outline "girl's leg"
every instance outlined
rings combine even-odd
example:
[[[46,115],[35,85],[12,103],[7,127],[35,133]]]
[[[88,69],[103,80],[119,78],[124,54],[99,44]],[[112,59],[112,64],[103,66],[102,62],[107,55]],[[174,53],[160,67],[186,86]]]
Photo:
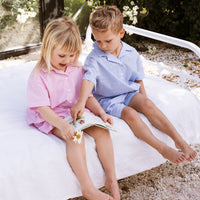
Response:
[[[197,154],[186,142],[177,131],[170,121],[168,119],[155,105],[151,100],[147,98],[143,95],[139,93],[132,98],[129,104],[129,106],[133,108],[137,111],[144,114],[148,119],[152,125],[160,130],[165,133],[173,139],[177,148],[181,149],[184,154],[185,152],[186,158],[187,160],[191,161],[195,158]]]
[[[120,196],[118,184],[116,177],[115,169],[114,156],[112,141],[108,130],[101,128],[93,126],[85,130],[89,135],[93,137],[96,143],[96,147],[98,155],[104,169],[106,175],[106,179],[105,186],[111,193],[111,194],[115,200],[119,200],[120,198]]]
[[[92,182],[88,172],[86,161],[85,149],[84,144],[84,136],[80,144],[77,143],[76,145],[72,140],[67,140],[66,142],[67,154],[67,158],[70,165],[72,169],[76,175],[80,183],[83,196],[87,199],[90,200],[113,200],[113,198],[97,189]],[[54,129],[53,132],[53,134],[62,139],[63,139],[58,129]]]

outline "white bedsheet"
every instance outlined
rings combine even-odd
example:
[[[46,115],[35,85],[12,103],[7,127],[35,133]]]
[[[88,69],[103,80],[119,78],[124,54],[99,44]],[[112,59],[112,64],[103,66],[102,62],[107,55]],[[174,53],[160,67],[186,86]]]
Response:
[[[28,126],[25,119],[26,99],[26,85],[28,77],[35,63],[34,61],[17,66],[10,67],[0,70],[0,200],[64,200],[81,195],[80,187],[77,178],[73,173],[66,159],[66,150],[64,142],[52,135],[48,136],[41,133],[34,128]],[[151,98],[173,123],[178,130],[189,143],[200,143],[200,103],[197,98],[188,91],[180,88],[164,80],[158,78],[147,76],[144,81],[148,96]],[[140,140],[136,138],[127,125],[120,119],[114,118],[114,127],[119,132],[111,132],[114,149],[117,178],[120,179],[157,166],[165,162],[165,159],[161,156],[152,148]],[[103,170],[96,153],[93,139],[86,135],[86,145],[87,163],[91,177],[96,186],[100,187],[104,185],[105,178]],[[140,115],[156,136],[170,145],[174,146],[170,138],[153,127],[149,123],[143,115]]]

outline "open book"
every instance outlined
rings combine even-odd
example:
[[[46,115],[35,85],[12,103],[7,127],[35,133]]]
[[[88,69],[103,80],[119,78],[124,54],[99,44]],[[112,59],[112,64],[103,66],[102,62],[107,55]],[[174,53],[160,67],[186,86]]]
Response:
[[[108,123],[103,122],[103,120],[99,117],[94,115],[94,114],[86,112],[85,111],[81,118],[80,116],[76,121],[74,125],[73,122],[73,118],[70,116],[66,117],[65,120],[74,126],[76,132],[82,130],[83,130],[92,126],[96,126],[99,127],[113,131],[117,131],[115,130],[111,127],[113,126]]]

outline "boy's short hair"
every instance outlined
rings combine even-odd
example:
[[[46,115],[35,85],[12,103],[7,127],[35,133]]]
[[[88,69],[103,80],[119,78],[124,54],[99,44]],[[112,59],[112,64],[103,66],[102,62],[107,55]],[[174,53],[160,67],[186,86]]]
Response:
[[[123,27],[123,17],[121,12],[116,6],[112,6],[106,5],[105,6],[101,6],[96,8],[90,15],[89,23],[90,23],[91,28],[96,30],[98,31],[102,31],[102,32],[106,31],[110,28],[113,33],[119,33],[120,31]]]

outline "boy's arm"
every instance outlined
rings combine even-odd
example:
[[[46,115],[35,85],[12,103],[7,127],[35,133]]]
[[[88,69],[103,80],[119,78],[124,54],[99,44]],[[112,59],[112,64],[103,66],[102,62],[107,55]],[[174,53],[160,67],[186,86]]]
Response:
[[[113,125],[113,121],[110,115],[106,114],[106,113],[103,109],[99,103],[96,99],[96,98],[92,96],[93,97],[89,97],[86,102],[86,108],[87,108],[91,111],[96,115],[100,117],[104,122],[107,122],[111,124],[112,125]]]
[[[74,134],[75,136],[75,131],[72,125],[71,125],[65,120],[58,116],[50,107],[46,106],[41,106],[43,107],[37,107],[38,111],[44,120],[46,121],[54,127],[55,127],[60,130],[62,138],[63,139],[65,140],[66,139],[68,140],[73,139]]]
[[[86,106],[86,102],[88,98],[91,93],[94,86],[94,82],[93,84],[92,82],[85,79],[83,79],[81,86],[79,97],[77,102],[71,109],[71,115],[73,119],[73,122],[74,124],[77,118],[82,116],[83,115],[85,106]]]
[[[135,81],[135,82],[140,84],[140,93],[144,95],[146,97],[147,97],[146,92],[144,87],[143,80],[137,80],[139,81]]]

